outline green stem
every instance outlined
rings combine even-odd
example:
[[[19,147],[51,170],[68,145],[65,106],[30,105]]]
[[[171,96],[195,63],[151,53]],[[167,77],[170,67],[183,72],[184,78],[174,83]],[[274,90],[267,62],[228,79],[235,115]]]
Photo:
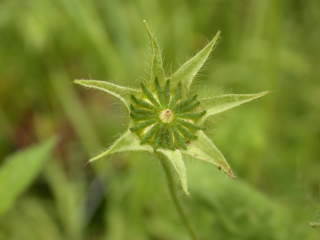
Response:
[[[169,190],[170,194],[178,213],[180,217],[182,222],[185,226],[188,231],[190,236],[192,240],[198,240],[198,239],[193,228],[192,227],[191,223],[190,223],[180,201],[179,202],[178,196],[176,191],[175,182],[174,178],[173,178],[171,170],[167,160],[161,153],[157,153],[166,176]]]

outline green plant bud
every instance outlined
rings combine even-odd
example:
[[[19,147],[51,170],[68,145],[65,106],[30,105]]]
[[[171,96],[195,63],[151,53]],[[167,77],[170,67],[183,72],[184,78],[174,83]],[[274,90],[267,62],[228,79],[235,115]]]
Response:
[[[155,38],[146,21],[144,21],[146,26],[152,49],[153,54],[152,58],[150,80],[145,84],[141,84],[141,89],[135,89],[130,87],[117,85],[106,81],[78,79],[74,82],[86,87],[96,89],[112,95],[122,101],[130,114],[130,128],[106,150],[89,160],[94,161],[108,155],[119,152],[130,151],[145,151],[154,153],[161,157],[165,156],[172,165],[180,180],[182,188],[186,194],[188,194],[185,165],[182,157],[182,153],[197,159],[211,163],[221,169],[231,178],[235,178],[228,163],[223,155],[211,140],[203,131],[201,125],[210,117],[261,97],[267,94],[266,92],[251,94],[227,94],[218,96],[214,96],[197,100],[197,95],[191,97],[190,92],[191,85],[195,77],[202,67],[216,44],[220,36],[220,31],[215,36],[207,45],[167,78],[163,66],[161,50]],[[161,161],[167,172],[169,177],[170,170],[166,166],[165,161]],[[193,236],[193,240],[198,238]]]

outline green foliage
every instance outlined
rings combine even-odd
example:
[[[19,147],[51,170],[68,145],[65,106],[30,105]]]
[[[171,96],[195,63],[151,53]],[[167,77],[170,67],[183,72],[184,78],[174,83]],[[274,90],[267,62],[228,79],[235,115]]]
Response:
[[[91,161],[96,160],[109,154],[114,152],[125,151],[138,151],[145,150],[150,152],[149,148],[144,148],[139,145],[146,145],[153,148],[155,153],[158,151],[162,152],[169,160],[177,174],[182,188],[187,195],[188,193],[186,175],[186,171],[182,157],[181,150],[188,155],[206,161],[215,165],[229,176],[235,178],[230,167],[222,154],[218,149],[205,134],[200,127],[195,124],[204,116],[203,120],[210,116],[230,109],[263,96],[268,92],[264,92],[256,94],[233,94],[217,96],[213,98],[204,99],[203,102],[197,100],[197,95],[190,97],[190,87],[194,78],[201,68],[207,59],[220,36],[219,31],[211,42],[179,68],[176,73],[166,79],[163,67],[163,62],[159,46],[146,21],[144,20],[151,44],[153,55],[151,66],[151,75],[147,84],[150,88],[146,87],[144,83],[141,83],[141,90],[134,90],[111,83],[93,80],[74,80],[78,84],[98,89],[118,97],[127,107],[131,104],[129,109],[131,120],[129,130],[135,133],[141,140],[137,142],[132,135],[127,132],[116,141],[109,149],[95,157]],[[121,95],[125,96],[129,91],[139,94],[139,96],[132,95],[133,102],[129,103],[127,99],[121,97]],[[179,94],[177,99],[176,92],[182,92],[182,88],[185,89],[185,99]],[[170,89],[170,79],[178,86],[174,89]],[[196,108],[202,103],[202,108],[208,109],[200,112]],[[182,114],[193,114],[191,118]],[[198,114],[199,118],[194,118],[195,114]],[[168,173],[167,177],[172,177]],[[197,239],[194,235],[192,239]]]
[[[24,239],[27,240],[39,240],[43,239],[54,240],[59,240],[63,239],[62,235],[60,231],[59,227],[56,223],[52,213],[50,210],[50,206],[44,201],[38,199],[30,198],[23,198],[9,214],[6,214],[5,220],[1,220],[0,229],[0,239],[3,240],[7,239],[14,240]]]
[[[23,192],[29,186],[39,173],[44,162],[49,159],[51,151],[54,145],[55,141],[53,138],[45,142],[14,154],[8,157],[5,161],[4,165],[0,169],[0,200],[0,215],[9,210],[14,204],[16,200]]]
[[[129,117],[124,106],[116,99],[95,91],[80,88],[71,83],[73,78],[103,79],[126,86],[135,87],[150,75],[145,70],[152,57],[147,48],[148,38],[141,20],[145,17],[156,32],[157,40],[161,45],[161,54],[165,61],[163,68],[170,75],[183,63],[210,41],[218,30],[222,30],[221,41],[196,78],[191,90],[206,98],[231,92],[260,92],[266,89],[272,92],[261,101],[209,118],[205,125],[209,138],[215,141],[235,171],[236,180],[229,179],[208,164],[187,159],[190,198],[186,198],[185,205],[197,226],[197,232],[202,239],[262,239],[319,240],[319,228],[310,226],[310,222],[319,223],[320,200],[319,193],[319,121],[320,101],[319,86],[320,30],[315,23],[320,22],[320,2],[316,0],[305,1],[289,0],[233,1],[203,0],[162,1],[36,0],[5,0],[0,2],[0,167],[5,164],[4,159],[15,151],[57,134],[60,140],[55,152],[55,164],[46,164],[46,171],[15,202],[0,221],[0,239],[109,239],[113,240],[134,239],[188,239],[171,205],[157,161],[148,153],[113,154],[109,161],[99,161],[86,165],[87,159],[118,138],[120,132],[125,132]]]

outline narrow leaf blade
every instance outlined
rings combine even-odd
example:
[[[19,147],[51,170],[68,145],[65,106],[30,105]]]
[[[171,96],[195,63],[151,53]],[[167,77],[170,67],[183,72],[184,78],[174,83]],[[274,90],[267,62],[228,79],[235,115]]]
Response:
[[[235,177],[228,163],[221,152],[220,151],[214,144],[205,134],[203,131],[199,131],[197,139],[191,142],[187,149],[182,152],[187,155],[188,155],[197,159],[205,161],[215,165],[220,169],[224,171],[229,177],[234,178],[236,178]]]
[[[181,152],[178,150],[173,151],[171,150],[159,149],[158,151],[165,155],[173,167],[179,179],[182,189],[183,190],[185,194],[189,195],[187,182],[186,169],[182,156]]]
[[[149,38],[150,41],[153,54],[152,60],[151,75],[151,79],[156,78],[160,81],[159,82],[163,84],[165,81],[165,72],[163,66],[163,62],[161,52],[159,45],[146,20],[142,21],[145,25]]]
[[[92,162],[101,158],[109,155],[115,153],[129,151],[146,151],[151,152],[154,150],[148,145],[141,145],[140,142],[139,138],[133,133],[129,130],[128,130],[119,138],[106,150],[94,157],[89,160],[89,162]]]
[[[130,95],[138,93],[138,90],[118,85],[110,82],[98,80],[97,80],[76,79],[75,81],[74,79],[74,83],[90,88],[98,89],[114,96],[121,100],[129,110],[129,101]]]
[[[19,196],[32,182],[39,173],[44,162],[49,159],[51,151],[55,143],[55,139],[53,138],[42,143],[16,153],[8,157],[5,161],[4,165],[0,169],[0,215],[11,208],[15,201]]]
[[[220,31],[218,31],[212,40],[201,50],[194,56],[183,64],[172,76],[172,85],[180,83],[178,82],[183,82],[183,84],[187,84],[186,85],[189,90],[193,80],[196,75],[200,70],[206,61],[208,57],[212,51],[220,37]]]
[[[222,95],[210,98],[200,99],[201,104],[207,108],[207,111],[203,119],[204,120],[210,116],[223,112],[235,107],[240,106],[240,105],[251,101],[261,97],[267,94],[269,92],[265,91],[260,93],[252,94],[230,94]]]

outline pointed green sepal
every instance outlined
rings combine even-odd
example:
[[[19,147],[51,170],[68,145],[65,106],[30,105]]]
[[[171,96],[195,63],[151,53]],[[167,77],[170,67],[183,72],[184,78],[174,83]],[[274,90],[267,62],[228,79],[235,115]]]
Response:
[[[187,90],[189,90],[193,80],[204,64],[215,46],[217,42],[220,37],[220,31],[218,31],[212,40],[201,50],[194,56],[182,65],[172,76],[172,85],[179,83],[177,82],[181,82],[186,85]]]
[[[165,73],[163,68],[163,64],[161,52],[159,45],[149,26],[149,25],[145,19],[143,22],[145,25],[150,41],[152,49],[153,54],[151,71],[151,79],[157,78],[158,79],[160,83],[164,83],[166,76],[165,78]]]
[[[203,131],[199,131],[197,135],[197,139],[191,142],[188,146],[187,150],[181,152],[194,158],[208,162],[215,165],[224,172],[231,178],[235,178],[235,177],[229,165],[225,159],[223,155],[210,139],[207,137]]]
[[[185,194],[188,195],[189,195],[187,182],[186,169],[182,156],[181,152],[178,150],[173,151],[171,150],[159,149],[158,151],[165,155],[173,167],[179,179],[179,183],[181,184],[181,187]]]
[[[142,151],[153,152],[153,150],[150,146],[146,145],[141,145],[140,142],[139,138],[133,133],[129,130],[128,130],[119,138],[106,150],[94,157],[89,160],[89,162],[92,162],[101,158],[109,155],[115,153],[129,151]]]
[[[202,106],[206,106],[207,110],[206,114],[204,115],[203,120],[207,119],[210,116],[223,112],[240,105],[251,101],[261,97],[267,94],[268,90],[263,92],[254,94],[229,94],[217,96],[216,97],[200,99],[199,101],[201,102]]]
[[[118,85],[115,84],[110,82],[98,80],[93,80],[77,79],[73,81],[75,83],[86,87],[91,88],[97,89],[108,93],[116,97],[122,101],[124,103],[128,110],[129,110],[129,103],[130,95],[135,94],[137,94],[139,91],[135,89],[122,86]]]

